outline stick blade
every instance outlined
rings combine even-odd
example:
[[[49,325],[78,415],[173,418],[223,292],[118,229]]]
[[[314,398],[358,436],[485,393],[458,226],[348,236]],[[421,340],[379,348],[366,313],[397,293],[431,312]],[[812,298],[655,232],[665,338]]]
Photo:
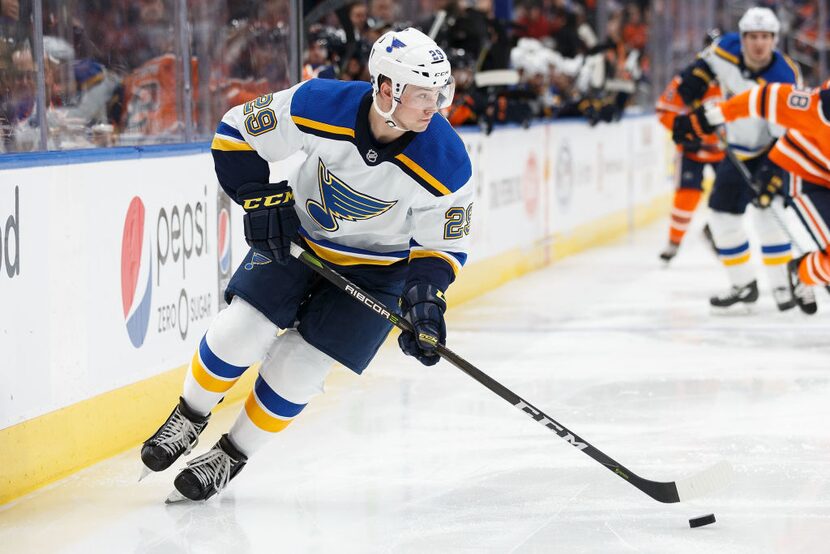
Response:
[[[681,502],[707,495],[726,487],[731,481],[734,475],[734,471],[730,463],[724,460],[711,467],[689,477],[681,479],[675,482],[680,503]]]

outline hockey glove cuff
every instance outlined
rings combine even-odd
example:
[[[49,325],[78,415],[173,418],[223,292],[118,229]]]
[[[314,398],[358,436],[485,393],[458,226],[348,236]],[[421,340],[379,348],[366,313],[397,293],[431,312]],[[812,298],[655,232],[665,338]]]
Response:
[[[444,314],[446,307],[443,292],[433,285],[419,284],[407,289],[402,296],[402,306],[405,319],[412,324],[415,332],[401,332],[398,341],[403,352],[418,359],[423,364],[429,366],[436,364],[440,359],[435,350],[437,344],[444,344],[446,337],[446,327],[444,319]]]
[[[677,144],[687,147],[694,145],[699,147],[702,143],[704,137],[714,132],[715,128],[707,120],[705,113],[705,109],[701,106],[689,114],[685,115],[679,115],[675,118],[672,130],[672,140]]]
[[[781,193],[784,183],[784,178],[783,171],[770,162],[764,161],[756,172],[753,179],[757,193],[752,202],[757,208],[764,209],[770,206],[775,195]]]
[[[241,185],[237,190],[237,200],[245,211],[243,219],[246,241],[252,248],[270,254],[278,263],[285,264],[290,257],[290,244],[297,238],[300,223],[294,207],[295,203],[293,191],[286,180],[276,184],[248,183]]]

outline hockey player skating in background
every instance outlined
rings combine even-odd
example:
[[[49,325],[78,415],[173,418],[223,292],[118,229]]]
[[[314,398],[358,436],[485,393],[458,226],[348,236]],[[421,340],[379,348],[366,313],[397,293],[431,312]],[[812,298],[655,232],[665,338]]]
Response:
[[[372,83],[315,79],[231,109],[219,124],[211,147],[220,184],[243,207],[246,239],[252,247],[226,288],[229,305],[211,324],[191,362],[181,399],[165,423],[143,444],[141,457],[148,469],[161,472],[192,447],[208,421],[211,410],[250,365],[263,360],[256,383],[232,428],[207,453],[192,459],[173,481],[180,496],[203,501],[221,490],[269,438],[286,427],[323,388],[324,379],[336,361],[359,374],[367,367],[392,326],[289,255],[289,246],[295,239],[387,306],[398,306],[417,332],[399,336],[401,349],[428,366],[438,362],[434,343],[446,341],[444,292],[465,262],[472,205],[471,164],[463,144],[446,120],[434,114],[451,103],[454,89],[446,54],[427,36],[413,28],[385,34],[373,45],[369,61]],[[268,162],[283,159],[301,149],[307,156],[294,183],[270,183]]]
[[[671,214],[668,243],[664,250],[660,253],[660,259],[667,263],[675,257],[691,222],[703,192],[702,182],[706,165],[714,166],[724,159],[725,154],[718,148],[718,138],[714,135],[707,135],[697,141],[678,144],[675,177],[676,186]],[[689,109],[677,92],[677,87],[680,82],[680,76],[675,76],[663,92],[656,105],[657,114],[662,125],[671,131],[677,115],[689,113]],[[723,98],[719,86],[712,80],[703,96],[704,101],[715,101]]]
[[[750,8],[739,21],[739,33],[727,34],[702,52],[697,60],[682,72],[678,92],[688,106],[696,106],[702,99],[711,81],[716,79],[727,98],[764,83],[777,82],[801,84],[799,69],[791,60],[776,50],[780,24],[774,13],[767,8]],[[744,181],[738,169],[727,159],[718,164],[709,204],[711,211],[709,225],[720,257],[732,287],[724,293],[710,298],[710,305],[718,311],[751,306],[759,299],[755,272],[750,264],[750,245],[742,219],[748,203],[753,200],[754,194]],[[783,182],[787,175],[768,160],[767,153],[775,139],[783,133],[782,128],[767,121],[755,119],[747,119],[728,123],[725,128],[729,145],[743,159],[756,180],[764,186],[774,186]],[[781,311],[795,307],[795,301],[789,289],[786,264],[792,259],[790,240],[767,209],[755,210],[755,222],[761,244],[762,255],[776,304]],[[695,129],[696,118],[685,115],[675,118],[673,136],[676,143],[693,142],[700,139]]]
[[[805,313],[812,314],[818,311],[812,286],[830,284],[830,231],[827,226],[830,221],[830,80],[819,89],[804,90],[789,84],[768,84],[753,88],[722,103],[699,108],[693,115],[700,123],[701,131],[706,132],[721,124],[749,117],[762,118],[787,128],[786,134],[778,140],[769,155],[770,160],[791,174],[788,190],[779,191],[776,187],[763,189],[759,196],[761,203],[768,205],[777,192],[788,193],[788,201],[800,214],[812,235],[824,246],[824,250],[813,251],[789,262],[788,271],[791,289],[799,306]]]

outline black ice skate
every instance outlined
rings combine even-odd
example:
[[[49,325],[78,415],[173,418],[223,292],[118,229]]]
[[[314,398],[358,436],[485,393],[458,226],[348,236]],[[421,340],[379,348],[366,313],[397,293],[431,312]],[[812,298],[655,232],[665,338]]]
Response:
[[[174,481],[175,491],[167,498],[166,503],[172,503],[187,499],[195,501],[207,500],[227,486],[230,480],[234,478],[247,462],[247,457],[234,446],[225,433],[216,444],[208,452],[197,457],[188,462],[187,467],[178,474]]]
[[[775,287],[772,291],[773,297],[779,310],[783,312],[791,309],[796,306],[796,300],[789,287]]]
[[[743,286],[734,286],[727,292],[721,295],[710,297],[710,305],[719,310],[729,310],[730,308],[742,306],[748,308],[758,300],[758,295],[757,281],[753,281],[748,284]]]
[[[679,248],[679,244],[670,241],[667,246],[659,255],[660,259],[667,264],[676,256]]]
[[[799,277],[798,270],[800,263],[804,256],[789,262],[787,267],[788,271],[789,287],[791,293],[802,312],[809,315],[814,315],[817,311],[817,306],[814,292],[812,288],[804,283]]]
[[[179,403],[164,423],[143,445],[141,451],[141,457],[145,467],[140,480],[144,478],[150,471],[160,472],[166,469],[181,456],[190,452],[198,441],[198,437],[207,425],[210,415],[202,416],[192,411],[181,397]]]

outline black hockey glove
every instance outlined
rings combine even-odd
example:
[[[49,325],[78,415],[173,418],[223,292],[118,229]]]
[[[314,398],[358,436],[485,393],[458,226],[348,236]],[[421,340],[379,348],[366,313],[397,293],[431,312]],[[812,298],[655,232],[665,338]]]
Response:
[[[672,133],[672,140],[677,144],[682,146],[686,149],[699,148],[705,136],[714,132],[715,128],[706,119],[704,106],[700,106],[695,110],[688,114],[676,116],[673,124]]]
[[[300,223],[294,207],[295,203],[293,192],[286,180],[275,184],[247,183],[242,185],[237,189],[236,198],[246,212],[243,219],[246,241],[250,247],[266,253],[270,253],[277,262],[283,264],[290,258],[290,243],[297,238]]]
[[[766,159],[760,165],[753,175],[753,181],[756,194],[751,202],[758,208],[765,209],[770,206],[775,195],[781,193],[785,180],[784,170]]]
[[[681,73],[681,81],[677,88],[678,93],[687,106],[693,106],[699,101],[701,101],[708,89],[713,76],[712,72],[707,63],[699,58],[693,65],[689,67]]]
[[[402,306],[405,319],[413,325],[414,332],[401,332],[398,341],[403,352],[418,359],[423,364],[429,366],[436,364],[441,358],[435,353],[436,344],[446,342],[446,326],[444,320],[444,314],[446,307],[443,292],[434,286],[425,284],[417,284],[406,290],[402,296]]]

